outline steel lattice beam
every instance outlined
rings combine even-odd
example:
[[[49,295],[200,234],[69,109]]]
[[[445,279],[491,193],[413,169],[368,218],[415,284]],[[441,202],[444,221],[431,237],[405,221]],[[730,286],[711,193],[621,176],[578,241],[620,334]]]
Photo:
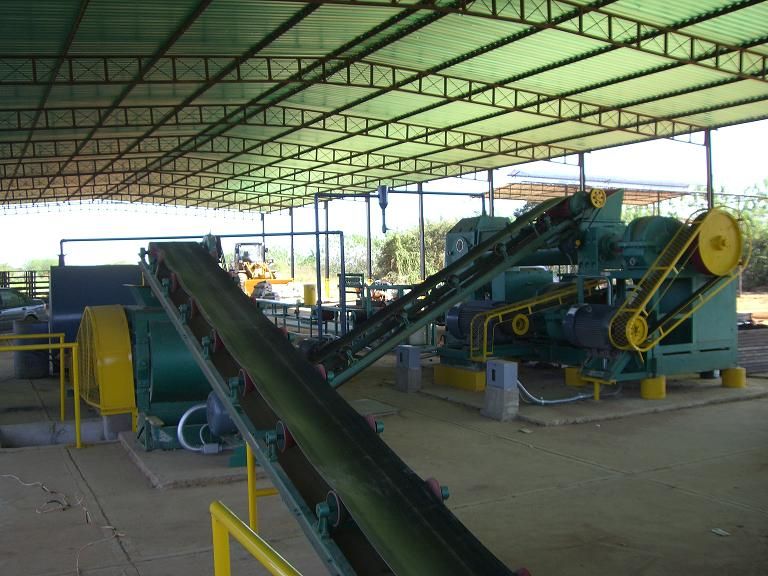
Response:
[[[540,29],[553,29],[601,41],[612,46],[637,50],[687,64],[693,64],[744,78],[768,81],[768,56],[762,53],[680,31],[686,24],[665,27],[638,19],[614,14],[601,7],[564,0],[465,0],[458,7],[406,0],[289,0],[293,2],[383,7],[401,9],[405,7],[444,13],[453,13],[521,24]],[[715,17],[765,2],[765,0],[742,0],[708,11],[709,17]],[[563,21],[562,16],[576,10],[578,15]],[[761,41],[768,40],[766,35]]]
[[[439,66],[438,69],[445,68],[458,62],[470,59],[477,53],[483,52],[489,50],[488,46],[454,59]],[[400,86],[417,83],[418,79],[426,76],[435,70],[433,69],[432,71],[428,71],[404,80],[399,83]],[[497,47],[506,43],[510,43],[525,35],[518,34],[493,44]],[[549,102],[545,101],[544,102],[537,100],[534,106],[538,112],[546,111]],[[672,135],[677,131],[673,130],[669,132],[666,127],[662,126],[660,130],[648,130],[655,135],[664,134]],[[473,90],[472,95],[485,93],[496,87],[487,85]],[[619,113],[619,117],[616,121],[620,127],[622,126],[631,128],[634,122],[622,122]],[[351,107],[369,98],[365,98],[349,104],[345,108]],[[647,126],[649,122],[641,122],[637,123],[643,126]],[[680,133],[691,130],[679,129]],[[445,86],[445,83],[438,82],[437,85]],[[590,6],[590,8],[597,8],[598,4]],[[274,139],[285,136],[285,134],[281,134]],[[557,97],[549,97],[551,101],[552,99],[557,100]],[[610,2],[604,2],[600,5],[608,4]],[[422,110],[411,112],[416,113]],[[707,18],[702,16],[702,20]],[[562,16],[559,20],[563,20]],[[337,139],[334,143],[339,141]],[[557,108],[561,109],[558,105]],[[339,110],[333,111],[338,112]]]
[[[62,48],[58,56],[53,59],[45,74],[43,83],[45,87],[37,108],[38,111],[32,119],[32,128],[36,126],[42,110],[45,106],[51,93],[54,84],[65,62],[67,54],[70,48],[91,0],[81,0],[74,20],[70,26]],[[25,141],[24,152],[32,139],[32,132],[30,132]]]
[[[316,10],[316,6],[308,5],[299,10],[265,37],[261,39],[248,50],[235,60],[234,64],[230,63],[221,68],[217,74],[197,88],[180,103],[167,113],[166,117],[160,119],[158,123],[136,140],[137,145],[140,140],[153,134],[157,128],[163,125],[166,119],[172,117],[174,113],[192,103],[220,80],[230,73],[239,62],[245,61],[268,46],[277,38],[310,15]],[[115,160],[122,158],[120,154]]]
[[[150,186],[144,185],[132,184],[122,193],[111,198],[110,201],[121,202],[136,202],[145,198],[158,205],[176,205],[188,207],[209,203],[211,208],[223,208],[238,205],[239,209],[268,210],[273,207],[287,208],[293,206],[303,205],[303,199],[289,195],[269,194],[258,195],[243,193],[236,195],[235,200],[226,202],[209,200],[217,194],[207,190],[190,196],[187,188],[170,188],[170,194],[158,195]],[[52,187],[46,191],[45,196],[39,197],[44,188],[17,190],[9,191],[9,203],[28,204],[71,201],[76,200],[96,200],[106,190],[106,185],[89,185],[84,187],[74,186]]]
[[[709,107],[689,111],[690,114],[699,114],[713,111],[718,109],[718,107]],[[361,182],[358,179],[361,175],[351,172],[345,175],[346,181],[350,181]],[[580,138],[603,134],[610,130],[600,129],[579,136]],[[768,99],[758,98],[752,98],[744,101],[744,103],[752,103],[762,101],[768,101]],[[552,146],[562,144],[562,141],[553,140],[545,143],[543,143]],[[469,169],[464,171],[457,171],[451,176],[461,176],[470,172]],[[301,190],[300,185],[292,189],[283,188],[282,191],[287,192]],[[319,185],[329,181],[317,180],[313,180],[312,185]],[[382,169],[392,169],[393,165],[382,165],[375,167]],[[417,162],[419,157],[412,157],[410,160]],[[402,174],[395,174],[394,176],[402,176]],[[382,181],[389,181],[383,177]],[[482,160],[481,157],[476,160]],[[399,166],[403,166],[401,162]]]

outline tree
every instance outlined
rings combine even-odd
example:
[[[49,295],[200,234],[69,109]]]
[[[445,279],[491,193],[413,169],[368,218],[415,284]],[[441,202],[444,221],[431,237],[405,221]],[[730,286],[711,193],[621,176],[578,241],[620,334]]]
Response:
[[[29,260],[24,264],[23,269],[25,270],[46,271],[50,270],[51,266],[55,266],[58,265],[58,260],[54,258],[44,258],[42,259],[33,259]]]
[[[752,198],[744,208],[741,214],[748,223],[751,233],[751,256],[748,264],[742,274],[742,287],[746,290],[756,290],[765,289],[768,284],[768,189],[758,190],[749,190],[758,198]]]
[[[420,282],[419,239],[418,227],[401,232],[388,234],[381,247],[377,256],[374,271],[375,278],[389,281],[398,284],[412,284]],[[445,237],[448,231],[455,225],[455,221],[441,221],[425,223],[425,253],[426,275],[432,275],[444,267],[445,257]]]

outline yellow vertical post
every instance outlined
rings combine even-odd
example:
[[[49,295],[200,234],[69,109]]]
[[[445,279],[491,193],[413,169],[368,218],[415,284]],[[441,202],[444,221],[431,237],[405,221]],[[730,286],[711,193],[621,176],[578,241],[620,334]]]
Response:
[[[65,379],[65,366],[64,357],[65,351],[64,346],[64,335],[60,335],[58,339],[60,344],[59,351],[59,360],[60,382],[60,421],[64,423],[65,417],[66,386]]]
[[[81,435],[80,406],[79,373],[78,344],[73,344],[71,348],[72,360],[72,375],[74,394],[74,406],[75,428],[76,448],[82,448]]]
[[[231,576],[229,532],[226,528],[216,517],[212,515],[213,560],[214,560],[214,576]]]
[[[601,384],[595,380],[594,384],[593,393],[593,398],[596,402],[600,400],[600,388]]]
[[[249,526],[254,532],[258,533],[258,515],[256,490],[255,465],[253,452],[251,447],[246,442],[246,455],[247,477],[248,500],[249,520]]]

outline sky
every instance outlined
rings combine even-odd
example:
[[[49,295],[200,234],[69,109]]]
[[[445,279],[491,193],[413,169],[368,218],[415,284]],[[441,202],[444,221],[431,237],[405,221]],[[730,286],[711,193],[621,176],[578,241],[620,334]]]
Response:
[[[33,259],[56,258],[59,252],[59,240],[63,238],[93,238],[132,236],[156,236],[220,234],[259,234],[261,230],[260,214],[240,214],[178,208],[157,209],[144,205],[112,207],[101,205],[79,205],[65,208],[38,207],[0,211],[0,263],[18,267]],[[705,159],[702,134],[693,136],[694,143],[675,140],[658,140],[592,152],[584,156],[587,177],[678,182],[694,186],[706,182]],[[768,177],[765,143],[768,138],[768,120],[719,129],[712,132],[713,176],[716,190],[723,188],[730,193],[740,193],[754,184],[762,184]],[[447,179],[426,183],[423,190],[456,193],[457,197],[425,196],[426,220],[455,219],[480,213],[481,201],[461,194],[488,190],[484,173],[476,179]],[[75,265],[136,262],[139,248],[146,245],[145,240],[104,243],[66,243],[65,250],[67,264]],[[329,229],[343,230],[345,234],[365,235],[365,202],[336,199],[329,204]],[[418,199],[413,195],[391,194],[386,219],[389,230],[405,230],[418,224]],[[494,173],[495,186],[504,184],[518,171],[535,172],[556,170],[579,175],[575,159],[570,157],[566,163],[538,162],[498,169]],[[290,228],[289,216],[285,212],[265,215],[266,232],[287,232]],[[295,230],[314,231],[314,216],[312,207],[295,210]],[[500,201],[496,203],[496,215],[510,216],[520,202]],[[381,236],[381,214],[377,204],[372,201],[372,227],[375,236]],[[307,237],[296,241],[296,253],[310,253],[315,239]],[[267,245],[289,247],[286,239],[268,239]],[[225,242],[225,251],[231,251],[233,240]],[[321,227],[325,217],[321,212]]]

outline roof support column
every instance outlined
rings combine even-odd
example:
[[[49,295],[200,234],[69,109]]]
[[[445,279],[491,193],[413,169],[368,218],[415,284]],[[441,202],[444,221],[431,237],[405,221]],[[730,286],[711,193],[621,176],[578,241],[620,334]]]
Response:
[[[371,207],[370,196],[366,196],[365,200],[367,217],[366,218],[367,229],[366,242],[367,240],[366,249],[367,278],[371,282],[373,278],[372,271],[372,244],[371,221]]]
[[[330,293],[330,266],[329,243],[329,236],[327,233],[329,229],[329,202],[327,199],[324,203],[325,217],[325,232],[326,230],[325,239],[325,287],[328,297]]]
[[[261,225],[262,231],[262,249],[264,252],[264,256],[266,262],[266,252],[265,219],[265,215],[262,211],[260,214]]]
[[[494,184],[493,169],[488,169],[487,173],[488,175],[489,198],[489,202],[488,206],[489,208],[489,216],[495,216],[494,197]]]
[[[295,252],[294,219],[294,209],[289,207],[290,227],[290,264],[291,278],[295,280]]]
[[[579,178],[579,187],[580,191],[585,191],[586,187],[585,164],[585,157],[583,152],[578,153]]]
[[[712,155],[711,130],[707,129],[705,132],[705,147],[706,169],[706,188],[707,208],[711,210],[714,206],[714,191],[712,167]]]
[[[419,237],[419,250],[420,276],[423,282],[426,278],[425,247],[425,233],[424,210],[424,204],[423,187],[422,183],[417,183],[418,197]]]
[[[316,311],[317,333],[318,337],[322,337],[322,291],[321,286],[322,282],[321,273],[320,235],[319,214],[319,203],[317,192],[314,196],[315,235],[315,256],[316,278],[316,292],[317,296],[316,307]]]

